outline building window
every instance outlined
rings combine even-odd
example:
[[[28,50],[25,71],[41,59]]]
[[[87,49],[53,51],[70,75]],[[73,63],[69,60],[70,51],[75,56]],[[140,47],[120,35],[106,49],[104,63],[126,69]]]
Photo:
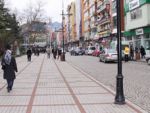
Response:
[[[131,20],[134,20],[142,17],[142,11],[139,7],[139,9],[136,9],[130,12],[131,18]]]
[[[117,28],[117,16],[113,17],[113,27],[116,28]]]
[[[112,6],[112,13],[116,13],[117,12],[116,9],[116,1],[117,0],[113,1]]]
[[[145,38],[148,39],[150,39],[150,33],[146,33],[148,34],[145,34]]]
[[[146,50],[150,50],[150,40],[144,40],[144,47]]]

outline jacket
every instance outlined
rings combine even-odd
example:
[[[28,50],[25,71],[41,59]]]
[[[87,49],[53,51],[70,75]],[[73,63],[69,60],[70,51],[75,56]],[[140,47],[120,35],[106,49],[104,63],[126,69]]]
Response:
[[[17,78],[16,77],[15,72],[18,72],[16,61],[14,57],[13,58],[12,56],[11,61],[9,65],[5,63],[4,57],[3,59],[2,57],[2,62],[1,63],[3,71],[4,71],[3,76],[4,79],[11,79],[9,80]]]

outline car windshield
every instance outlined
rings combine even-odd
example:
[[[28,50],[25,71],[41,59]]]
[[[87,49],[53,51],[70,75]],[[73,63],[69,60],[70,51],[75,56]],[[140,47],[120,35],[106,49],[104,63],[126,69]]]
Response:
[[[91,50],[95,50],[95,47],[90,47]]]

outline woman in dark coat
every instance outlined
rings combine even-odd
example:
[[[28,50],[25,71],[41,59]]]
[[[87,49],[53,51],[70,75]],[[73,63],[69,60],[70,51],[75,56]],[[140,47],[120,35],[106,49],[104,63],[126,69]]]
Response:
[[[16,78],[15,71],[17,72],[18,71],[17,68],[16,61],[14,57],[12,57],[11,53],[12,55],[12,53],[10,49],[10,46],[7,46],[6,49],[7,49],[2,59],[2,62],[1,63],[3,71],[4,71],[3,78],[7,80],[7,85],[8,83],[7,87],[7,91],[10,92],[11,91],[13,86],[14,80]]]
[[[144,47],[142,45],[140,49],[141,57],[144,58],[145,58],[146,53]]]

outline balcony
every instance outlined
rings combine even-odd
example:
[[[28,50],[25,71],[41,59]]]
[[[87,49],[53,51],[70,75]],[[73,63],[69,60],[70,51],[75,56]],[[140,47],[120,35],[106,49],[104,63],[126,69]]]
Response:
[[[105,1],[100,3],[97,7],[97,12],[100,12],[106,9],[107,8],[107,4],[110,4],[109,0],[105,0]]]

